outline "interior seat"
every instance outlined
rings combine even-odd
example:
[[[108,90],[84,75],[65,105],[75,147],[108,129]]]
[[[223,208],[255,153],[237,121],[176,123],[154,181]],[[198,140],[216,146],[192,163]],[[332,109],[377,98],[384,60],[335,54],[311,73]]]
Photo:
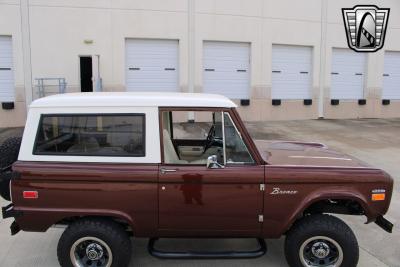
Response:
[[[163,135],[164,155],[164,159],[165,163],[172,164],[188,164],[188,161],[179,159],[172,142],[169,134],[167,130],[165,128],[163,131]]]
[[[207,161],[206,159],[202,159],[191,161],[190,162],[185,160],[179,159],[179,158],[173,145],[172,141],[168,132],[165,128],[163,131],[164,157],[164,159],[165,163],[170,164],[203,164],[205,165]]]

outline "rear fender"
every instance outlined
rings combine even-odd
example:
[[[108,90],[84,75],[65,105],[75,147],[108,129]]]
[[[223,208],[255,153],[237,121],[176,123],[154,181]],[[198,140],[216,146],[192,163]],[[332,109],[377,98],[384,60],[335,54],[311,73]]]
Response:
[[[92,216],[95,217],[108,217],[118,219],[128,223],[132,229],[136,228],[134,220],[127,214],[123,212],[114,210],[96,209],[63,209],[45,208],[19,207],[14,209],[18,211],[23,215],[16,218],[16,221],[22,230],[27,231],[36,231],[43,232],[47,231],[50,227],[59,222],[69,218],[75,218]]]

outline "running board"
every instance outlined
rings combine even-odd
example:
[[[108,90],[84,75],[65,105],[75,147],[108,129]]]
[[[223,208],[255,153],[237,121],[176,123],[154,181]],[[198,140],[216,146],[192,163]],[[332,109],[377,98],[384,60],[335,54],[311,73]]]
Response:
[[[264,239],[258,238],[257,240],[259,245],[258,249],[251,251],[230,251],[210,252],[204,251],[200,252],[190,251],[175,251],[171,252],[167,251],[162,251],[155,248],[155,243],[160,238],[150,238],[148,245],[148,250],[151,255],[158,258],[165,259],[240,259],[255,258],[263,256],[267,251],[267,247]]]

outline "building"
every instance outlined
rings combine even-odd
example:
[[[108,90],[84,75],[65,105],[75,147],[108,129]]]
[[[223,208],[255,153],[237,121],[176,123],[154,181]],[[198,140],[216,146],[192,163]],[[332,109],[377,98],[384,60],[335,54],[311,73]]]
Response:
[[[400,2],[396,0],[376,1],[377,6],[391,9],[384,48],[375,53],[356,53],[348,48],[343,23],[341,8],[352,8],[358,1],[301,0],[297,1],[284,0],[88,0],[0,0],[0,127],[24,125],[26,115],[26,106],[39,95],[36,78],[65,78],[67,92],[88,91],[147,91],[151,90],[220,93],[233,99],[239,106],[239,111],[245,120],[258,121],[288,119],[400,117]],[[45,80],[46,90],[52,81]]]

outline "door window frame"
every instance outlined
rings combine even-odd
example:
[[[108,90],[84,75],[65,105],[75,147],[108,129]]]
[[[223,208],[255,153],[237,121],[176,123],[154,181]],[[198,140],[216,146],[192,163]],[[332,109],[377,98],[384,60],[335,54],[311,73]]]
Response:
[[[232,123],[235,130],[246,147],[250,157],[251,157],[252,162],[230,162],[229,165],[254,165],[255,161],[255,160],[250,152],[249,146],[245,142],[241,132],[240,131],[236,125],[231,115],[227,112],[222,112],[222,116],[223,134],[223,144],[224,152],[224,164],[226,167],[227,163],[226,155],[225,142],[226,144],[225,135],[225,113],[227,114]]]
[[[228,113],[234,125],[240,134],[242,139],[248,150],[248,151],[254,162],[253,163],[245,164],[250,166],[255,165],[260,165],[265,163],[258,152],[256,147],[239,116],[235,108],[226,108],[204,107],[159,107],[159,131],[161,160],[161,164],[166,166],[170,165],[193,166],[203,166],[203,164],[187,164],[165,163],[164,158],[163,130],[163,119],[162,114],[163,112],[184,111],[199,111],[218,112],[222,112],[222,122],[223,128],[222,130],[224,142],[223,143],[224,162],[224,166],[235,167],[233,166],[242,167],[246,165],[241,164],[226,164],[225,145],[225,132],[224,117],[224,113]]]

